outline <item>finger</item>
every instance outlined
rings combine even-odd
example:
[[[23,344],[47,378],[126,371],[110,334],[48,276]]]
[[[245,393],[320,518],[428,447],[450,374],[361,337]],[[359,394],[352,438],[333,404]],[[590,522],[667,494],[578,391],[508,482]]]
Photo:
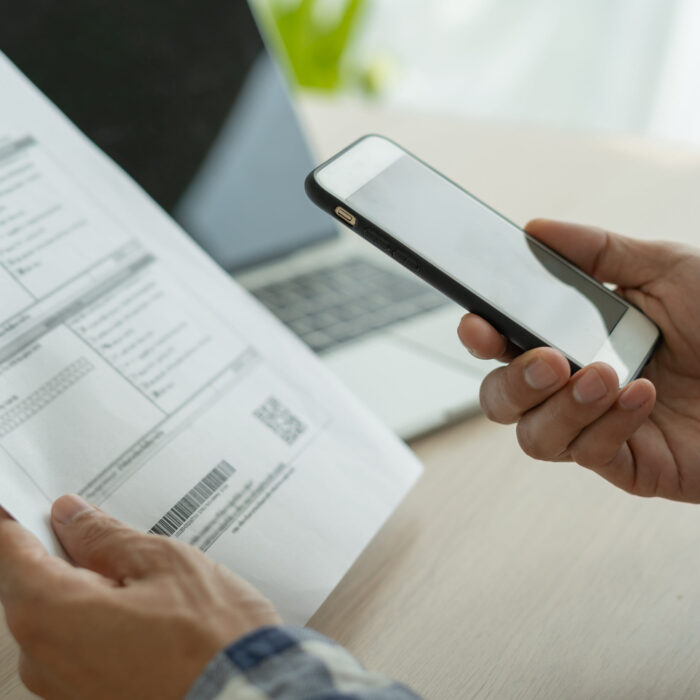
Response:
[[[0,508],[0,600],[8,610],[12,602],[29,598],[37,604],[48,599],[58,600],[60,593],[68,593],[82,590],[84,586],[97,583],[109,585],[111,582],[91,572],[76,569],[63,559],[49,555],[39,540],[30,532],[16,521],[4,509]]]
[[[571,458],[578,464],[594,471],[621,488],[629,489],[634,480],[635,464],[633,455],[627,443],[649,416],[654,407],[656,394],[654,385],[646,379],[639,379],[629,384],[620,395],[613,407],[600,418],[582,431],[570,446]]]
[[[58,538],[68,554],[76,564],[117,581],[146,576],[152,569],[152,561],[146,561],[142,544],[144,539],[152,539],[116,520],[88,503],[76,495],[66,495],[54,502],[52,513],[52,524]]]
[[[44,579],[48,572],[53,568],[60,565],[57,559],[50,557],[38,539],[10,516],[4,509],[0,509],[0,598],[4,604],[10,597],[14,597],[20,594],[28,588],[30,583]]]
[[[525,453],[536,459],[547,460],[556,460],[565,458],[570,445],[584,429],[604,414],[615,402],[619,394],[618,376],[611,367],[602,363],[596,363],[577,372],[567,385],[542,405],[524,415],[518,424],[517,433],[519,442]]]
[[[513,359],[519,354],[516,348],[502,335],[497,331],[485,320],[474,314],[467,314],[461,319],[458,329],[458,335],[462,343],[473,356],[485,360],[496,359],[502,362],[508,362]]]
[[[485,378],[481,385],[480,398],[482,409],[488,418],[496,422],[507,424],[516,422],[527,412],[541,404],[565,385],[570,375],[570,366],[566,359],[557,351],[551,348],[542,347],[523,353],[507,366],[496,369]]]
[[[676,258],[672,248],[657,243],[641,241],[605,231],[603,229],[542,219],[537,219],[528,223],[525,230],[540,241],[556,251],[587,273],[600,281],[614,283],[622,287],[638,287],[658,277],[675,263]]]

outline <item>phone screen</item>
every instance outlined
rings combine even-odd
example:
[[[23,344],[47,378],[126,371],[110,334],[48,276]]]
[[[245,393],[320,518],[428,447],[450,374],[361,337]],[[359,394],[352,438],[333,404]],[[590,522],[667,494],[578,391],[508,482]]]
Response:
[[[591,363],[628,308],[623,302],[553,254],[513,224],[409,155],[402,154],[376,176],[347,197],[350,206],[422,257],[548,344],[558,348],[580,365]]]

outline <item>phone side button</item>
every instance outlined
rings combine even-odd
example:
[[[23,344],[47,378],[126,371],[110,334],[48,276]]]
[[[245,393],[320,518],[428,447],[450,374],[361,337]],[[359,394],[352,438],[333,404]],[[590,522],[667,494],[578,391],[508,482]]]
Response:
[[[390,247],[373,229],[369,228],[363,229],[363,234],[366,240],[379,248],[379,249],[388,254],[392,254],[392,251]]]
[[[392,250],[391,253],[392,257],[398,262],[411,270],[415,272],[419,272],[421,268],[415,260],[414,258],[398,250]]]
[[[363,228],[361,233],[364,238],[369,242],[373,244],[378,244],[378,238],[375,232],[370,228]]]

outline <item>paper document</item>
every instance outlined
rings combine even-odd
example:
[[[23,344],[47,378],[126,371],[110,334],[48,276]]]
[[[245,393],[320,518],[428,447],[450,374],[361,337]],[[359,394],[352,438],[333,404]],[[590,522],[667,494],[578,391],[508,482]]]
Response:
[[[311,616],[418,477],[421,467],[409,451],[358,404],[301,342],[219,269],[133,181],[97,149],[0,53],[0,493],[0,503],[54,551],[59,551],[47,519],[53,499],[73,491],[137,528],[191,542],[259,587],[276,605],[287,622],[303,623]]]

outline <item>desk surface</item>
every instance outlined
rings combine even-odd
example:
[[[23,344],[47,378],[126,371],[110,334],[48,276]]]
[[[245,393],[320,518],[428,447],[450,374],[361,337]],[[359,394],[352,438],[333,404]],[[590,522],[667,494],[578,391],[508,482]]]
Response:
[[[700,690],[700,507],[637,499],[617,491],[591,473],[570,465],[536,463],[518,452],[512,429],[475,418],[414,443],[427,468],[420,482],[311,621],[313,627],[339,640],[371,667],[404,681],[431,700],[471,698],[696,698]],[[466,120],[394,113],[353,104],[338,106],[309,100],[302,111],[323,157],[365,132],[387,133],[517,222],[540,215],[590,222],[642,237],[700,241],[700,153],[629,138],[610,139],[533,129],[471,123]],[[0,698],[31,697],[19,687],[15,672],[16,650],[4,627],[0,629]]]

